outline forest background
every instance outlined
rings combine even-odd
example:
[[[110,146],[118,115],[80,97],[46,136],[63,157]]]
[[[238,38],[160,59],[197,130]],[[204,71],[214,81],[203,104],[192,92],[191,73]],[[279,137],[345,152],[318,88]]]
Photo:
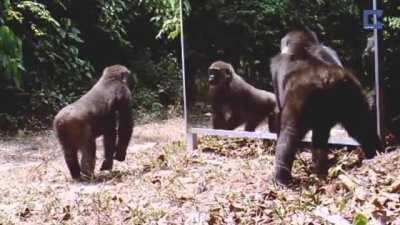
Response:
[[[23,129],[34,130],[48,127],[57,111],[61,108],[77,99],[95,83],[104,67],[116,63],[125,65],[131,70],[138,80],[134,93],[135,99],[136,116],[141,122],[154,118],[164,118],[181,113],[182,94],[180,32],[180,2],[176,0],[89,0],[83,1],[61,0],[38,0],[32,1],[12,0],[2,0],[0,6],[0,130],[13,133]],[[236,68],[251,77],[253,84],[264,89],[270,89],[270,78],[268,66],[269,57],[278,51],[280,38],[294,24],[306,24],[317,33],[322,42],[338,51],[345,66],[357,72],[364,85],[370,89],[373,83],[372,61],[363,55],[367,37],[372,34],[371,30],[362,30],[362,10],[371,8],[371,1],[335,0],[307,0],[303,1],[285,0],[232,0],[194,1],[182,0],[186,49],[188,80],[188,87],[196,82],[194,74],[198,68],[206,68],[210,61],[221,58],[232,62]],[[382,39],[381,62],[383,82],[388,99],[395,98],[400,87],[400,63],[400,1],[383,0],[381,7],[384,11]],[[392,117],[398,114],[400,105],[392,102],[391,107]],[[189,93],[189,98],[195,99],[199,90],[192,88]]]

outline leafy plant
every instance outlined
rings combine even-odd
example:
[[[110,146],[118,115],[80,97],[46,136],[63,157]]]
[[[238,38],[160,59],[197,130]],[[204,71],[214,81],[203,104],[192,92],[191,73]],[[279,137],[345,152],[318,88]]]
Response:
[[[101,6],[101,13],[99,19],[101,24],[102,24],[101,28],[110,35],[111,40],[117,41],[123,45],[129,48],[130,44],[126,39],[127,33],[122,19],[125,13],[127,12],[128,8],[126,1],[120,0],[115,0],[111,1],[105,1]]]
[[[151,20],[160,26],[159,31],[156,37],[159,38],[166,37],[171,40],[176,39],[180,35],[181,11],[181,7],[183,8],[183,12],[188,15],[190,11],[190,4],[188,0],[182,0],[182,7],[180,4],[180,0],[152,0],[150,1],[146,1],[147,7],[153,11],[156,15],[151,18]],[[146,2],[142,0],[141,0],[140,2]]]
[[[24,69],[22,62],[22,42],[7,26],[3,25],[4,26],[0,26],[0,68],[3,72],[2,74],[6,80],[12,80],[17,88],[21,88],[21,83],[22,79],[21,76]]]
[[[352,224],[355,225],[366,225],[368,224],[368,220],[367,216],[362,213],[358,213],[354,216]]]

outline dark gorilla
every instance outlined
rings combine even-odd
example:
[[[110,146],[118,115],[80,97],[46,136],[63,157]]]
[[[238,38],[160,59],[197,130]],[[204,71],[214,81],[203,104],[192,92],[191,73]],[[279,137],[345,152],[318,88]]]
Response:
[[[337,65],[341,67],[343,67],[343,66],[337,54],[334,50],[329,47],[322,44],[315,44],[317,45],[312,45],[308,50],[311,55],[318,58],[318,59],[327,64],[332,65]]]
[[[331,128],[337,123],[341,123],[350,135],[362,145],[366,158],[373,158],[376,154],[375,150],[381,150],[381,144],[377,134],[372,112],[368,104],[367,99],[357,78],[349,71],[337,65],[326,62],[311,54],[309,50],[315,43],[315,38],[307,31],[291,31],[281,40],[281,48],[282,52],[271,59],[271,74],[276,85],[279,102],[281,106],[280,119],[280,131],[277,143],[275,161],[275,178],[278,183],[287,184],[291,181],[291,170],[297,146],[308,130],[313,130],[312,143],[312,156],[313,166],[318,174],[326,174],[329,166],[327,155],[328,141]]]
[[[312,31],[308,29],[306,29],[306,33],[311,37],[310,42],[311,46],[306,49],[309,53],[311,55],[317,58],[323,62],[330,65],[337,65],[343,67],[343,66],[336,52],[331,48],[320,43],[315,32]],[[289,52],[290,52],[290,48],[286,48]],[[285,41],[289,41],[291,39],[289,39]],[[281,45],[282,47],[282,42]],[[283,45],[286,46],[288,45]]]
[[[277,69],[279,66],[279,76],[273,73],[272,72],[272,77],[275,94],[277,95],[277,98],[279,109],[282,109],[281,101],[285,94],[280,94],[280,91],[282,91],[282,87],[283,81],[288,73],[294,70],[308,66],[308,63],[303,63],[306,61],[312,61],[322,63],[328,65],[335,65],[343,67],[341,62],[336,52],[331,48],[320,43],[314,31],[307,29],[304,31],[294,31],[290,36],[288,35],[281,39],[281,57],[291,57],[291,66],[280,66],[276,63],[285,63],[285,59],[275,63],[274,64]],[[300,59],[302,58],[297,59],[292,55],[296,55],[296,57],[300,57],[307,58],[307,60]],[[295,39],[296,43],[292,43]]]
[[[210,88],[209,92],[211,100],[212,110],[212,124],[214,129],[226,129],[230,130],[234,129],[242,124],[245,124],[245,131],[254,131],[259,124],[266,118],[269,117],[269,128],[272,132],[276,129],[275,126],[274,116],[277,112],[276,99],[274,94],[263,90],[258,89],[247,83],[243,78],[236,74],[231,64],[222,61],[218,61],[211,64],[209,68],[209,80]]]
[[[131,137],[133,127],[132,112],[132,97],[131,92],[128,87],[128,79],[130,75],[130,71],[125,67],[120,65],[114,65],[104,69],[102,76],[98,82],[84,95],[79,99],[73,103],[63,108],[56,116],[54,122],[54,128],[62,148],[67,165],[73,179],[81,180],[81,172],[85,177],[92,178],[95,169],[96,149],[95,139],[103,134],[105,160],[102,163],[101,170],[111,170],[113,166],[113,159],[120,161],[125,160],[127,148]],[[78,162],[78,151],[81,151],[81,163]]]

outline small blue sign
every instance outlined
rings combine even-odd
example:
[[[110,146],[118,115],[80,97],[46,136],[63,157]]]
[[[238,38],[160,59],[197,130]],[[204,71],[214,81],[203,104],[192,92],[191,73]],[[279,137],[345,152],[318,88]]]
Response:
[[[379,18],[381,18],[383,14],[383,10],[364,10],[363,13],[363,25],[364,29],[382,29],[383,25],[382,24],[379,20]],[[374,20],[370,21],[371,16],[373,18],[376,14],[377,21],[375,25]]]

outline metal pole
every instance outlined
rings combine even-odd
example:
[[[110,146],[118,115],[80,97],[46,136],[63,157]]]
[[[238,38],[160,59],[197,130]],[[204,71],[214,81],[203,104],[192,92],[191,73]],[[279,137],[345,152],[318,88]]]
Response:
[[[183,97],[184,103],[183,107],[184,119],[184,127],[186,135],[186,138],[187,150],[190,151],[194,150],[197,146],[197,135],[193,133],[189,132],[188,127],[188,110],[187,112],[188,106],[187,100],[186,85],[186,80],[185,63],[184,44],[184,40],[183,19],[183,8],[182,1],[184,0],[180,0],[180,14],[181,40],[181,55],[183,86]]]
[[[184,103],[183,107],[184,119],[184,126],[186,131],[188,130],[187,127],[187,108],[186,89],[186,82],[185,65],[184,48],[184,44],[183,25],[183,12],[182,1],[184,0],[180,0],[180,22],[181,34],[180,38],[181,44],[181,60],[182,68],[181,73],[182,71],[183,89],[183,97]]]
[[[379,136],[382,140],[383,134],[381,120],[382,120],[381,109],[381,96],[380,85],[379,64],[379,59],[378,38],[378,29],[375,25],[374,32],[374,48],[375,78],[375,83],[376,101],[376,105],[377,125],[377,132]],[[373,0],[373,10],[377,10],[377,0]],[[377,16],[378,15],[374,14],[374,24],[376,25],[378,22]]]

